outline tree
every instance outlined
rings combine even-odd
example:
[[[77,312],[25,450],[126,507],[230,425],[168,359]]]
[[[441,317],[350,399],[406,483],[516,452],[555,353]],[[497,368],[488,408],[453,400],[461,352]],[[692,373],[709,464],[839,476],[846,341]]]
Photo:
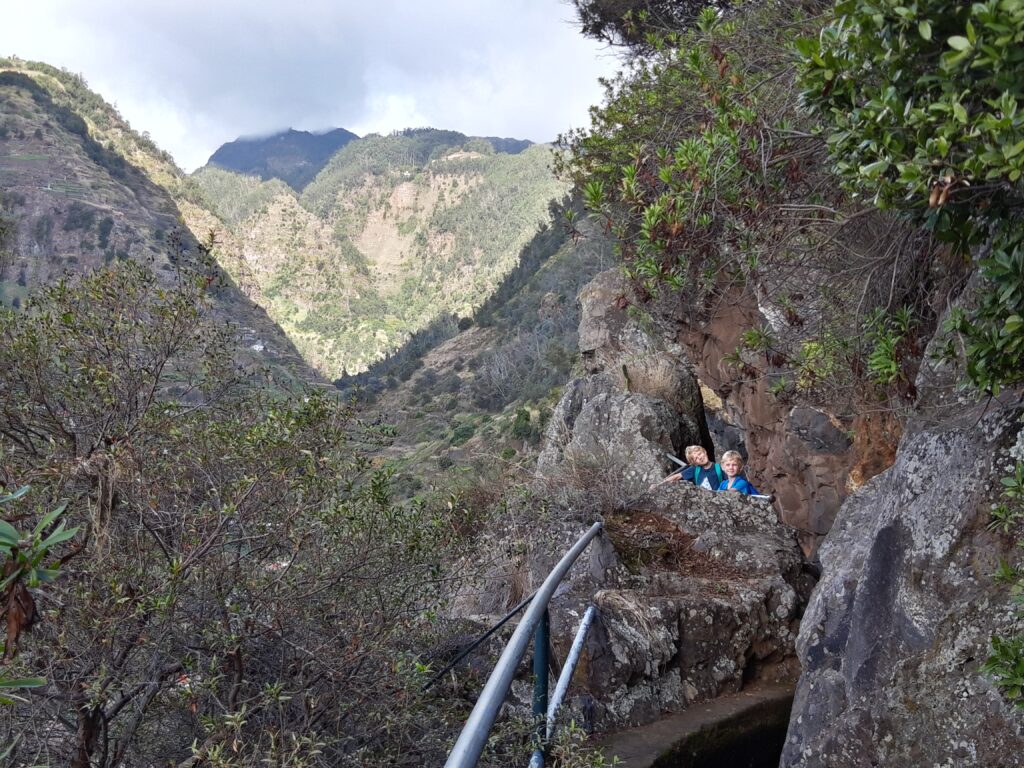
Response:
[[[851,190],[873,200],[878,207],[895,209],[929,228],[961,254],[978,254],[977,263],[986,286],[975,309],[955,314],[949,327],[962,337],[969,379],[977,388],[997,394],[1001,387],[1024,381],[1019,361],[1024,349],[1024,238],[1020,233],[1020,211],[1024,202],[1024,63],[1024,1],[998,0],[968,4],[923,0],[905,3],[840,1],[820,35],[800,40],[797,46],[803,60],[802,82],[806,103],[823,117],[835,170]]]
[[[437,601],[443,529],[425,507],[392,504],[388,473],[349,447],[353,433],[369,439],[347,406],[322,390],[272,391],[233,360],[233,333],[207,312],[207,275],[179,270],[170,286],[131,262],[44,289],[25,311],[0,315],[0,433],[3,477],[32,484],[43,506],[68,498],[70,523],[82,528],[62,578],[36,597],[43,620],[17,658],[25,674],[47,679],[27,700],[0,711],[1,744],[20,734],[17,762],[95,768],[172,761],[185,765],[333,765],[360,764],[367,748],[417,761],[418,732],[407,703],[418,700],[409,643],[424,626],[423,612]]]
[[[655,38],[667,32],[677,32],[696,25],[699,14],[706,8],[720,12],[733,6],[732,0],[573,0],[579,22],[584,35],[615,45],[629,46],[636,51],[649,50],[656,45]]]

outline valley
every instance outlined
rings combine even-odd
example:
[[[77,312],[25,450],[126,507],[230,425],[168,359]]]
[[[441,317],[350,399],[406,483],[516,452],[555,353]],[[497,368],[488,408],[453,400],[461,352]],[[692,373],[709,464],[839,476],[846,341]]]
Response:
[[[1018,768],[1024,751],[1024,367],[1024,110],[1024,3],[1008,0],[970,4],[632,2],[572,0],[581,33],[626,53],[584,128],[567,129],[552,145],[426,126],[375,132],[285,130],[227,141],[189,174],[78,75],[45,63],[0,57],[0,617],[5,626],[0,675],[0,767],[403,768],[442,764],[468,721],[484,768],[524,764],[536,745],[543,699],[533,686],[566,660],[581,616],[597,613],[545,759],[556,768],[605,768],[620,754],[645,766],[747,758],[783,768],[943,765]],[[590,547],[553,592],[536,639],[538,668],[520,664],[496,694],[493,725],[471,717],[505,642],[527,626],[504,625],[464,659],[459,655],[537,593],[565,552],[585,535]],[[663,480],[692,446],[762,490],[754,495]],[[415,100],[386,102],[416,115]]]

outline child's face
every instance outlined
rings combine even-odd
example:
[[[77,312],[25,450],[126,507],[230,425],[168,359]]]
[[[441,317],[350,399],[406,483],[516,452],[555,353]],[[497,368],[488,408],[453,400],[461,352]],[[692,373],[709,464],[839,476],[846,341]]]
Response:
[[[703,467],[709,463],[709,458],[706,451],[702,448],[692,450],[690,456],[691,464]]]
[[[732,458],[728,458],[723,461],[721,466],[726,475],[730,478],[736,477],[740,472],[742,465],[738,459]]]

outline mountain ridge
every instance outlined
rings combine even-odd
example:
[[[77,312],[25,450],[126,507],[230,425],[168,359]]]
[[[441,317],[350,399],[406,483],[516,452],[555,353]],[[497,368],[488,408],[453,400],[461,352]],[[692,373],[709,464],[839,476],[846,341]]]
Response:
[[[275,178],[267,181],[214,167],[204,167],[189,177],[221,222],[215,225],[220,258],[236,280],[284,327],[309,361],[330,378],[362,370],[446,313],[468,318],[495,290],[539,228],[551,222],[549,204],[565,195],[567,185],[553,178],[549,168],[553,151],[545,145],[531,145],[514,154],[495,151],[491,141],[441,129],[409,129],[384,136],[374,134],[345,144],[300,193]]]
[[[276,368],[310,381],[317,378],[278,326],[221,269],[206,258],[199,240],[184,226],[181,212],[169,191],[152,178],[160,172],[179,183],[178,190],[188,185],[168,157],[154,153],[154,161],[164,162],[156,173],[140,168],[120,152],[114,141],[93,130],[93,119],[107,120],[107,131],[118,131],[125,142],[134,141],[114,110],[97,98],[96,110],[76,110],[67,91],[53,91],[54,77],[50,72],[37,71],[38,78],[27,72],[0,68],[0,181],[7,234],[0,263],[0,302],[15,308],[22,307],[37,286],[51,283],[66,275],[81,276],[118,261],[134,261],[151,269],[165,286],[173,283],[177,265],[212,271],[210,294],[216,317],[236,325],[235,340],[242,360]]]
[[[248,175],[255,175],[265,181],[274,178],[280,179],[297,191],[301,191],[317,174],[334,153],[351,141],[359,138],[356,134],[339,127],[320,132],[303,131],[290,128],[264,136],[243,136],[222,145],[209,157],[206,166],[213,166]]]

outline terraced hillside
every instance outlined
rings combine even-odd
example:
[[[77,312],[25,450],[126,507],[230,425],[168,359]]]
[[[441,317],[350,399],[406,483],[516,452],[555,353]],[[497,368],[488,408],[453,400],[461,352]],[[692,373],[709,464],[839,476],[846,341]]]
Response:
[[[0,300],[7,306],[21,307],[35,286],[53,281],[65,273],[80,274],[119,259],[146,263],[168,282],[176,279],[172,260],[195,265],[204,257],[197,240],[184,225],[180,213],[166,186],[183,195],[189,183],[165,156],[129,130],[112,109],[71,76],[53,69],[24,66],[10,60],[0,60],[0,186],[4,239],[0,246]],[[313,375],[279,327],[218,268],[210,264],[215,311],[238,327],[239,345],[248,359],[278,363],[301,376]],[[149,165],[144,172],[132,159],[144,156]]]
[[[551,218],[550,205],[567,191],[550,173],[551,148],[514,140],[469,138],[457,132],[422,129],[350,141],[300,193],[277,178],[265,180],[209,166],[188,177],[147,136],[138,134],[78,76],[44,64],[0,58],[0,72],[12,83],[0,112],[0,178],[8,192],[7,207],[18,221],[17,264],[8,265],[0,290],[9,304],[65,269],[82,269],[119,257],[166,259],[168,235],[179,230],[190,245],[213,241],[212,253],[242,294],[233,294],[253,345],[290,358],[296,354],[330,378],[362,370],[402,346],[412,333],[445,316],[467,317],[480,307],[518,262],[522,250]],[[279,324],[289,339],[273,340]]]

